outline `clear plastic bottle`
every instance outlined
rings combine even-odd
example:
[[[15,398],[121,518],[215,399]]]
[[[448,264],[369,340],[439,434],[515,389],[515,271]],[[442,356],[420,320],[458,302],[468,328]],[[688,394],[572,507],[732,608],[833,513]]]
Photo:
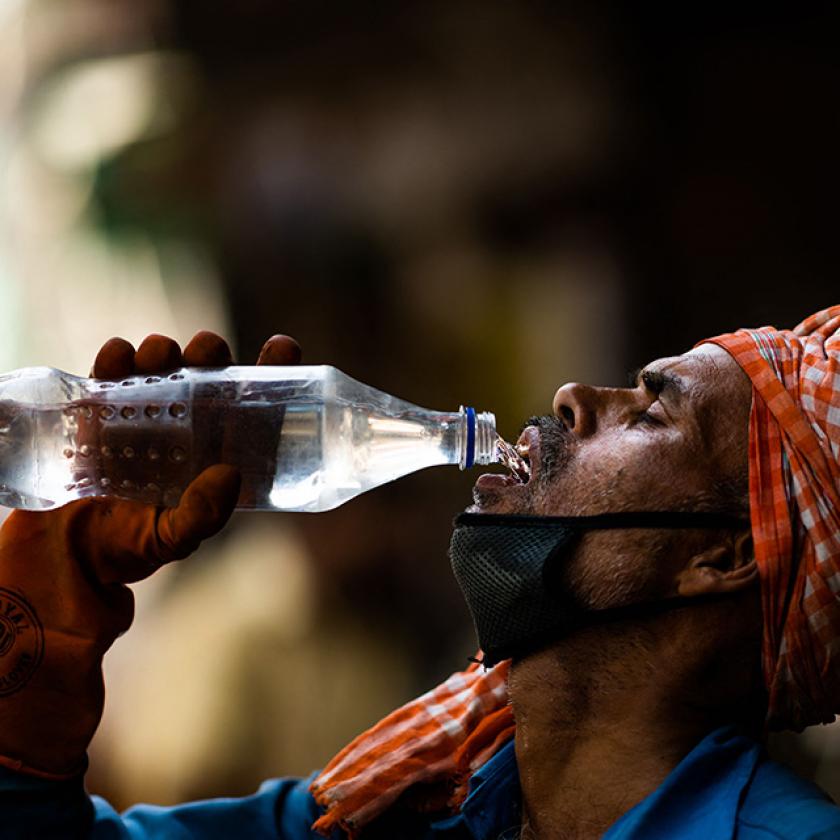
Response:
[[[48,367],[28,368],[0,376],[0,504],[42,511],[90,495],[111,495],[174,507],[190,480],[211,463],[237,465],[243,476],[238,506],[245,509],[315,511],[329,510],[367,490],[417,470],[438,464],[457,464],[462,468],[497,461],[495,416],[465,408],[449,413],[423,409],[356,381],[331,366],[259,367],[236,366],[214,369],[186,368],[161,376],[134,375],[118,382],[80,378]]]

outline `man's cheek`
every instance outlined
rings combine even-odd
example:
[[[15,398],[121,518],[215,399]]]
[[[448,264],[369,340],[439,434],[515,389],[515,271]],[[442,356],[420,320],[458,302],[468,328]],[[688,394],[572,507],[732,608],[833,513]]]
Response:
[[[632,541],[622,542],[609,535],[589,534],[578,548],[569,556],[566,571],[560,577],[571,601],[583,610],[604,610],[636,603],[647,597],[650,592],[654,576],[651,564],[647,560],[647,553]]]
[[[652,483],[650,461],[639,462],[634,458],[628,458],[625,454],[606,451],[599,456],[582,458],[574,464],[575,468],[569,476],[567,488],[580,503],[586,503],[590,513],[607,512],[612,509],[623,510],[638,505],[638,499],[643,498],[639,491]]]

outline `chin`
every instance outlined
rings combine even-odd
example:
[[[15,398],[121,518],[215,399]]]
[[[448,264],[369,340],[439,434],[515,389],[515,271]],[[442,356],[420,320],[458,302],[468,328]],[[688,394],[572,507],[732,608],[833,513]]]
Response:
[[[527,491],[527,485],[520,484],[516,485],[504,482],[509,481],[509,477],[501,474],[487,474],[480,477],[473,489],[473,504],[467,509],[469,513],[500,514],[522,514],[531,511],[530,495]]]

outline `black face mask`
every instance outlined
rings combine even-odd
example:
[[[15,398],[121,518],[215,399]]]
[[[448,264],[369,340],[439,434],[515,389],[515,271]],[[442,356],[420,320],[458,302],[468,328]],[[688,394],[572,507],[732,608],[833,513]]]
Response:
[[[503,659],[532,651],[558,635],[569,622],[569,600],[563,598],[560,583],[564,559],[580,537],[589,530],[644,528],[659,529],[742,529],[750,526],[745,520],[723,514],[692,512],[625,512],[592,516],[554,517],[463,513],[455,519],[450,548],[452,568],[472,614],[479,644],[484,653],[484,664],[490,666]],[[647,613],[663,608],[661,602],[601,611],[601,619]],[[670,598],[667,606],[685,602],[683,598]]]

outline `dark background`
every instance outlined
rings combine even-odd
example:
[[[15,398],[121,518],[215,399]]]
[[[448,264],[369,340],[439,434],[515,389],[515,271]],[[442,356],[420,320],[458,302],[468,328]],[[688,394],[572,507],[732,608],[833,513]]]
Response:
[[[465,403],[496,411],[502,433],[514,438],[524,416],[549,410],[553,389],[570,378],[612,385],[652,358],[682,353],[703,337],[761,323],[791,327],[813,311],[837,302],[838,90],[837,26],[829,4],[724,13],[605,2],[292,3],[264,0],[95,3],[25,3],[28,74],[17,112],[23,144],[45,107],[42,91],[88,64],[142,54],[161,55],[153,100],[166,119],[66,170],[42,155],[44,173],[87,185],[84,208],[64,233],[87,231],[130,260],[126,243],[145,242],[157,255],[165,295],[177,300],[184,282],[172,246],[203,254],[217,279],[212,288],[194,284],[189,312],[172,305],[175,325],[201,323],[203,300],[221,309],[240,360],[252,360],[266,336],[283,331],[299,338],[307,361],[333,363],[357,378],[423,405],[444,409]],[[473,645],[466,613],[447,567],[450,517],[468,502],[472,476],[434,469],[379,489],[331,513],[314,516],[241,515],[201,563],[181,566],[149,595],[149,615],[140,615],[131,654],[115,652],[109,711],[93,756],[92,785],[121,805],[141,796],[159,801],[250,791],[263,775],[305,771],[322,763],[362,727],[464,663]],[[221,581],[231,566],[245,569],[243,541],[262,557],[274,545],[277,569],[295,552],[304,555],[306,621],[278,637],[271,608],[254,631],[246,597],[241,610],[218,608],[209,576]],[[787,748],[826,785],[838,784],[833,741],[822,736]],[[208,657],[236,663],[222,674],[194,670]],[[92,331],[98,342],[119,328],[104,315]],[[225,628],[209,649],[201,629],[210,621]],[[158,760],[171,767],[164,785],[149,781]],[[130,339],[162,328],[148,319]],[[160,649],[185,651],[165,664]],[[254,549],[244,535],[270,535]],[[285,588],[282,575],[261,588]],[[109,105],[87,103],[100,118]]]
[[[186,50],[195,58],[206,86],[194,135],[182,139],[197,172],[156,169],[164,179],[181,180],[180,196],[189,204],[209,167],[248,166],[235,137],[243,127],[296,101],[312,118],[309,137],[316,148],[349,145],[364,124],[398,120],[406,101],[420,100],[443,148],[417,146],[416,154],[455,158],[445,146],[465,144],[464,159],[452,174],[459,218],[481,246],[503,261],[516,253],[549,250],[574,232],[604,243],[619,264],[625,299],[626,349],[631,365],[681,350],[695,338],[743,324],[788,324],[834,300],[838,179],[837,31],[830,4],[719,13],[601,3],[411,3],[389,4],[176,2],[161,43]],[[339,217],[355,197],[337,196],[324,171],[312,173],[322,194],[279,196],[263,181],[261,196],[245,191],[235,225],[220,206],[209,210],[243,351],[252,351],[277,324],[272,311],[262,324],[253,306],[271,287],[294,327],[305,286],[369,301],[367,329],[386,329],[373,314],[395,269],[401,237],[356,217],[356,226]],[[504,154],[479,132],[495,127],[510,137]],[[343,161],[327,160],[325,169],[356,168],[348,152]],[[578,116],[589,108],[588,92],[602,113]],[[309,151],[317,170],[318,149]],[[516,294],[512,283],[501,294]]]

